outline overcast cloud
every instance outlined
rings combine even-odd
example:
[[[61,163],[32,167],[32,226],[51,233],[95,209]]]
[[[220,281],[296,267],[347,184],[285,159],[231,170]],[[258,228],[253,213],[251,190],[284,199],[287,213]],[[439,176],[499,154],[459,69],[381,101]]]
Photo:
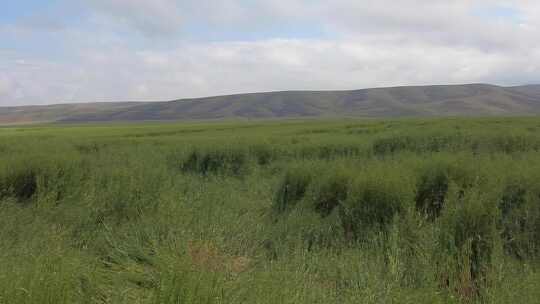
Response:
[[[255,91],[353,89],[380,86],[431,84],[450,84],[480,82],[504,85],[540,83],[540,4],[536,1],[404,0],[400,1],[308,0],[267,1],[223,0],[75,0],[52,0],[47,5],[23,4],[9,4],[0,14],[0,106],[73,102],[141,100],[164,100]]]

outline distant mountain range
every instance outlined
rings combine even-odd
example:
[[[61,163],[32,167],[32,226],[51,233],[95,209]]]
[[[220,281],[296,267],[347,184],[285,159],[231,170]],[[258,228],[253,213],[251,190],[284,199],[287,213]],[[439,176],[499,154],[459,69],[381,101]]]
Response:
[[[242,94],[161,102],[125,102],[64,104],[40,106],[0,107],[0,125],[52,122],[77,123],[94,122],[148,121],[198,120],[233,119],[239,118],[256,119],[314,117],[405,117],[451,116],[540,115],[540,85],[505,87],[483,84],[467,84],[465,85],[447,85],[413,86],[367,89],[344,91],[290,91]]]

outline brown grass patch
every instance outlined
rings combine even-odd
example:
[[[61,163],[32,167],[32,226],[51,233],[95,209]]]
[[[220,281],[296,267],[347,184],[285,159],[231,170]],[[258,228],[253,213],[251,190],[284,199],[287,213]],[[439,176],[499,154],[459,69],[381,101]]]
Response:
[[[247,271],[252,263],[252,259],[242,256],[231,256],[222,252],[212,243],[203,241],[199,242],[189,241],[187,251],[193,265],[198,268],[208,271],[217,272],[227,272],[233,274],[238,274]]]

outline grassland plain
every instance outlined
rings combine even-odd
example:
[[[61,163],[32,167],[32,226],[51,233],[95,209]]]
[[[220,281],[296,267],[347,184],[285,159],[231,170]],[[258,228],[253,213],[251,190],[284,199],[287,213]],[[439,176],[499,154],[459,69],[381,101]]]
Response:
[[[48,125],[0,128],[0,303],[512,303],[540,303],[540,118],[446,118],[440,119],[370,120],[337,120],[93,125]]]

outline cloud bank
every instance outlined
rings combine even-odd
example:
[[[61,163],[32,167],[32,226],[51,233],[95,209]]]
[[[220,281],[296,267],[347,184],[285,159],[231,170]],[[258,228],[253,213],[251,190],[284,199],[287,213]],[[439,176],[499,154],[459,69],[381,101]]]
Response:
[[[481,82],[508,85],[540,82],[540,11],[540,4],[535,1],[444,1],[440,0],[366,1],[339,0],[331,1],[308,0],[268,1],[220,0],[179,1],[171,0],[78,0],[74,2],[61,2],[51,10],[34,12],[0,25],[0,69],[0,106],[73,102],[143,100],[162,100],[246,92],[284,90],[353,89],[382,86]]]

